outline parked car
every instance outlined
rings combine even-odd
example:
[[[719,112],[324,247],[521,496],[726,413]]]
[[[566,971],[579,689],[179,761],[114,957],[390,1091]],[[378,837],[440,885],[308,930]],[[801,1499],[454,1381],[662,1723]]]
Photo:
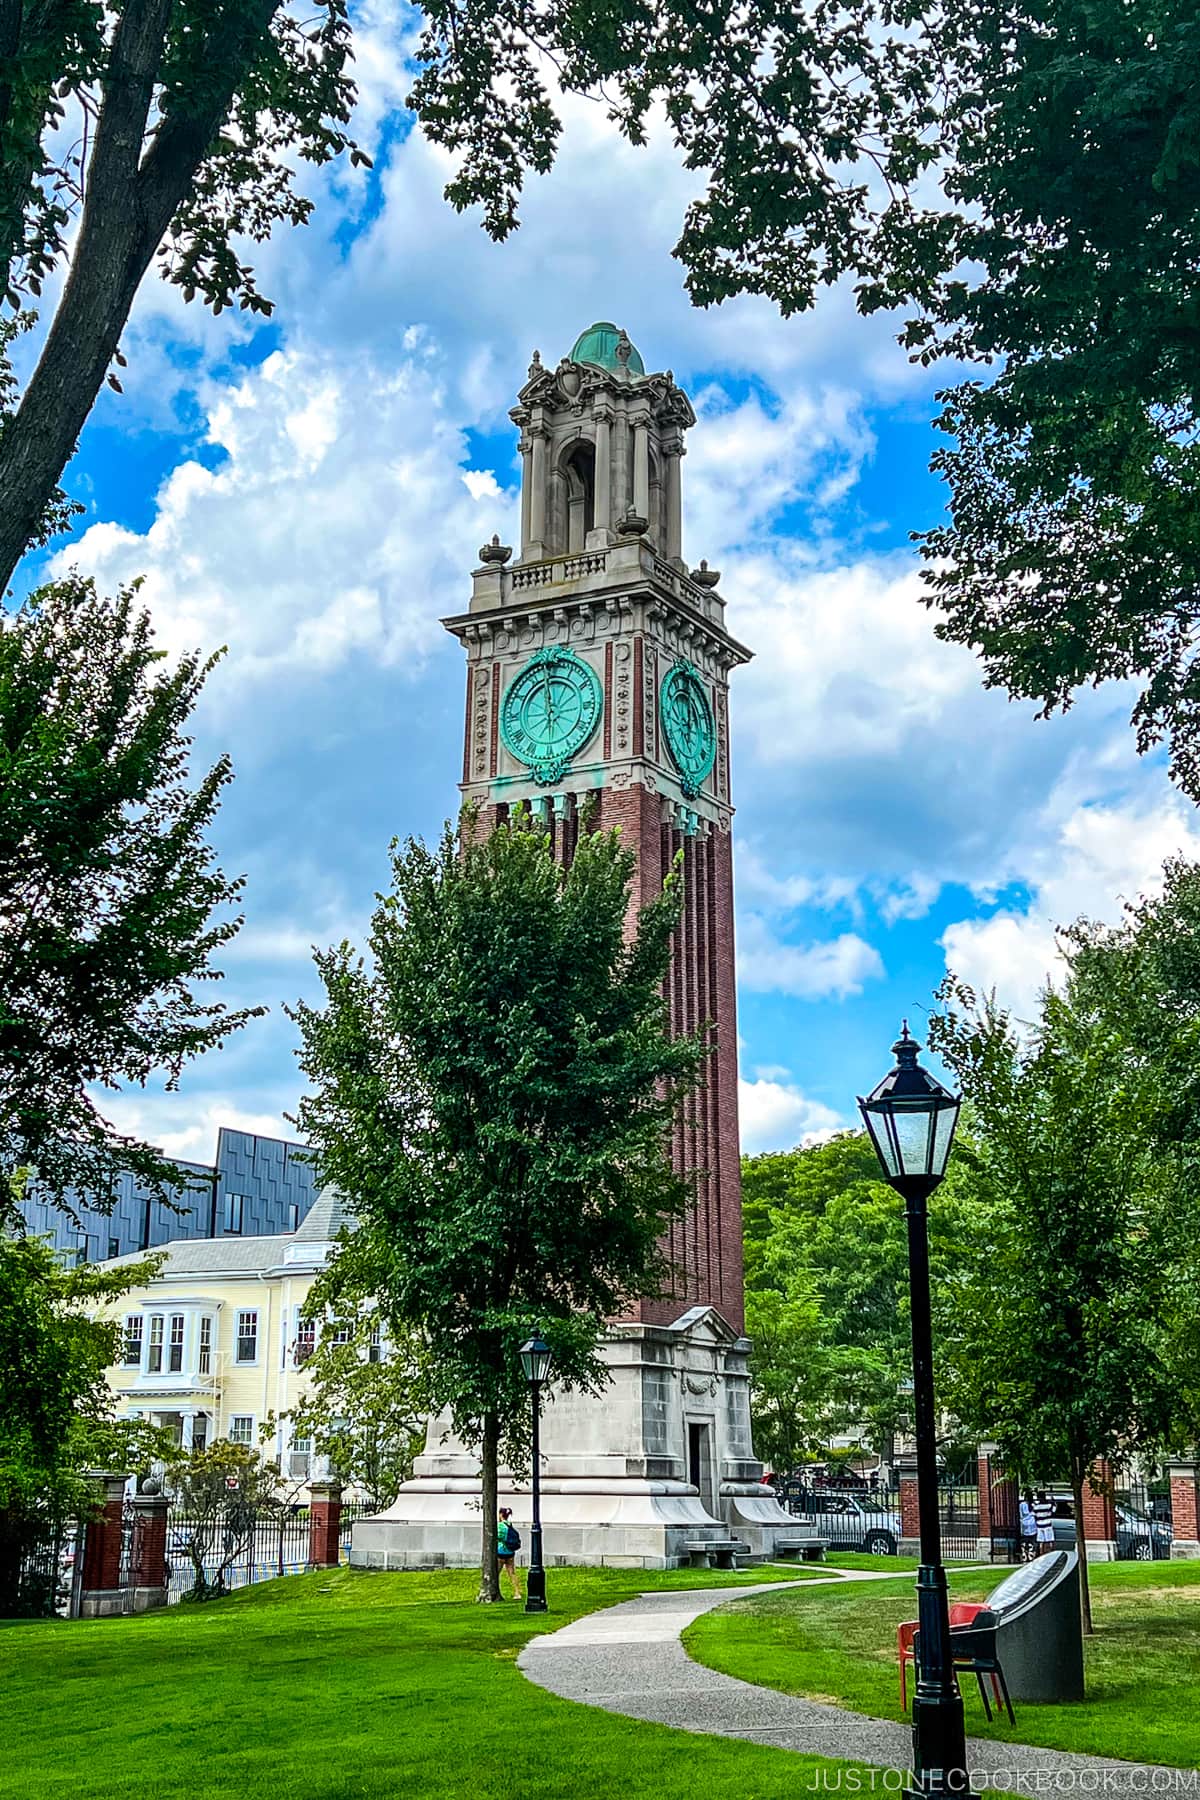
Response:
[[[1116,1507],[1116,1533],[1117,1555],[1120,1559],[1145,1560],[1164,1560],[1170,1558],[1173,1535],[1171,1526],[1132,1507],[1118,1503]]]
[[[878,1504],[871,1504],[874,1496],[863,1498],[834,1491],[785,1489],[784,1498],[791,1511],[814,1525],[831,1550],[854,1550],[876,1555],[896,1555],[900,1533],[899,1514],[888,1505],[884,1496],[878,1496]]]
[[[1119,1501],[1115,1507],[1116,1519],[1115,1541],[1117,1558],[1121,1560],[1169,1560],[1173,1535],[1171,1526]],[[1055,1496],[1054,1548],[1076,1548],[1076,1532],[1073,1500],[1069,1497]]]

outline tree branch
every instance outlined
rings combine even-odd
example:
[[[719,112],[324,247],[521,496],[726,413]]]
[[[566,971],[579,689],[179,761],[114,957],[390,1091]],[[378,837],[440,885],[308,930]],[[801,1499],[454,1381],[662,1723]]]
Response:
[[[81,225],[68,281],[37,366],[18,409],[0,441],[0,592],[6,587],[23,552],[36,535],[47,504],[70,457],[114,355],[140,283],[225,116],[252,57],[282,0],[264,0],[230,9],[202,52],[206,68],[222,68],[225,78],[193,112],[182,103],[167,111],[143,160],[142,151],[155,84],[161,65],[172,0],[128,0],[116,30],[100,111]]]

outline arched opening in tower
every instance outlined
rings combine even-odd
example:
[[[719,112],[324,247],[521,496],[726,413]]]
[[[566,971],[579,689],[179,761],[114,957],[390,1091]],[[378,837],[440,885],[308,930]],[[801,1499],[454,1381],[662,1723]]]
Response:
[[[647,535],[653,547],[661,553],[664,549],[665,539],[664,525],[665,507],[662,464],[658,452],[651,446],[648,463],[649,486],[648,530]]]
[[[581,439],[571,449],[564,460],[563,468],[567,487],[567,534],[566,551],[571,554],[581,552],[585,546],[587,533],[593,529],[595,522],[595,451],[593,443]]]

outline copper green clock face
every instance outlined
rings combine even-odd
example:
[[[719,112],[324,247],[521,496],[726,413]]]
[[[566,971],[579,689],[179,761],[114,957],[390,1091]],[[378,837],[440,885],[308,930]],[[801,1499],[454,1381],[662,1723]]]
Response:
[[[704,686],[692,665],[682,660],[674,665],[663,680],[660,696],[661,721],[668,748],[682,779],[681,783],[685,797],[694,797],[713,766],[716,753],[716,736],[712,710]]]
[[[601,682],[591,667],[569,649],[549,648],[537,651],[508,687],[501,706],[500,729],[504,742],[515,757],[529,767],[538,781],[548,785],[560,779],[570,760],[589,742],[599,722],[602,708]]]

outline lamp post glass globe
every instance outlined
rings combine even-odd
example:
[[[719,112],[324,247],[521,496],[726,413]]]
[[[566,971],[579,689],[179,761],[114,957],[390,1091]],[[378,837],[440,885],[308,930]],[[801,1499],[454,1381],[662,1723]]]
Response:
[[[541,1383],[547,1380],[551,1363],[551,1349],[538,1332],[536,1333],[521,1346],[520,1356],[525,1378],[531,1383]]]
[[[540,1387],[548,1378],[551,1362],[551,1349],[538,1331],[521,1346],[520,1356],[524,1374],[530,1385],[532,1406],[532,1510],[530,1556],[525,1611],[530,1612],[546,1612],[547,1608],[540,1505]]]
[[[905,1020],[900,1037],[893,1046],[896,1065],[866,1098],[857,1103],[886,1178],[903,1192],[910,1183],[920,1186],[930,1193],[944,1175],[958,1117],[961,1101],[918,1064],[919,1043],[911,1036]]]

